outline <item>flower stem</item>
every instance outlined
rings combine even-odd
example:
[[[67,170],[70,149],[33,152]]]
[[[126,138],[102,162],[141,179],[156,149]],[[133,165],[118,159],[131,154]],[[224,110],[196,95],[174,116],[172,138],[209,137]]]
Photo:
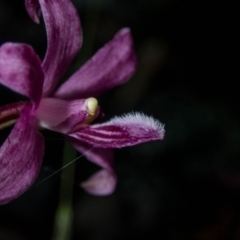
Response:
[[[67,240],[71,239],[72,231],[73,214],[72,203],[73,188],[75,171],[75,162],[74,162],[62,170],[62,176],[60,186],[60,190],[59,201],[57,209],[55,216],[55,220],[53,233],[52,240]],[[70,142],[65,141],[64,150],[63,162],[62,165],[64,166],[70,162],[70,161],[76,157],[76,152],[74,148],[68,143]]]

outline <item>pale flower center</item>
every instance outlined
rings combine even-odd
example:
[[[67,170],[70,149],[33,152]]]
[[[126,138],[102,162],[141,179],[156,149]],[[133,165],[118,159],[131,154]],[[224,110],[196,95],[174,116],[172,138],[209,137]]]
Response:
[[[76,130],[90,124],[91,123],[98,117],[99,113],[99,109],[98,102],[96,98],[91,97],[87,99],[86,98],[86,103],[88,114],[88,115],[87,119],[83,122],[74,127],[73,131],[78,131]]]
[[[89,115],[94,116],[96,111],[98,107],[98,102],[96,98],[91,97],[86,100],[87,102],[87,107]]]

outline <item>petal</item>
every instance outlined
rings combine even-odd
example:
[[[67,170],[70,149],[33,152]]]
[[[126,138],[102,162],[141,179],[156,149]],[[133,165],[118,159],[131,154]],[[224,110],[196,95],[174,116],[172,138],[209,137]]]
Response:
[[[102,124],[98,124],[86,127],[80,129],[74,133],[69,135],[79,140],[87,143],[95,147],[102,148],[118,148],[135,145],[143,142],[155,140],[159,140],[163,139],[164,135],[164,126],[158,121],[152,118],[140,113],[133,114],[129,114],[122,117],[116,117],[108,122]]]
[[[44,142],[41,134],[36,130],[35,123],[35,118],[31,106],[26,106],[23,110],[18,121],[12,130],[9,136],[1,147],[0,150],[0,205],[8,202],[19,196],[24,192],[32,185],[36,178],[39,172],[41,165],[43,157],[44,149]]]
[[[41,11],[39,3],[37,0],[25,0],[25,6],[28,13],[31,18],[35,23],[39,23],[40,21]]]
[[[108,171],[103,169],[99,171],[93,175],[86,181],[81,183],[81,187],[86,191],[91,194],[96,195],[102,196],[109,195],[113,193],[116,187],[116,181],[117,183],[116,175],[115,175]]]
[[[47,32],[48,47],[43,64],[43,68],[45,75],[44,88],[43,90],[44,96],[48,96],[53,90],[58,82],[59,78],[63,75],[80,48],[82,41],[82,36],[79,18],[76,10],[72,4],[70,0],[39,0]]]
[[[112,149],[108,149],[94,148],[92,146],[82,142],[74,138],[68,138],[68,139],[76,150],[80,152],[90,161],[105,169],[109,171],[113,171],[113,164],[114,156],[113,151]]]
[[[92,149],[90,145],[83,143],[73,138],[69,138],[69,140],[76,149],[80,152],[90,161],[98,165],[103,168],[103,169],[99,171],[92,176],[87,180],[82,183],[81,186],[88,192],[95,195],[108,195],[112,193],[115,189],[117,181],[117,178],[114,170],[113,163],[114,156],[113,151],[112,149],[104,149],[96,148]]]
[[[118,32],[115,36],[113,40],[107,44],[101,49],[81,68],[67,81],[62,85],[60,87],[55,94],[55,96],[65,99],[75,99],[80,97],[83,98],[91,96],[96,96],[109,89],[121,84],[125,83],[133,74],[135,70],[136,65],[136,61],[135,54],[133,48],[132,37],[129,29],[125,28]]]
[[[18,119],[24,107],[26,106],[27,102],[21,101],[22,102],[17,102],[9,104],[2,106],[0,106],[0,130],[5,128],[9,126],[12,126]]]
[[[0,47],[0,83],[19,93],[28,97],[37,105],[40,99],[42,94],[43,80],[43,72],[41,67],[41,63],[31,46],[25,44],[7,43]]]
[[[87,120],[89,116],[87,105],[88,100],[83,99],[72,101],[67,101],[59,99],[51,98],[43,98],[40,103],[36,113],[39,122],[38,123],[40,127],[63,133],[66,133],[72,130],[76,125],[81,124]]]

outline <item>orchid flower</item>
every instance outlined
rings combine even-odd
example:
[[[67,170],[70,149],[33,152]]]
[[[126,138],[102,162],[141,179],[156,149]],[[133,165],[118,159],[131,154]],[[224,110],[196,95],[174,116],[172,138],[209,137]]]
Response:
[[[80,49],[82,41],[82,35],[80,23],[77,12],[69,0],[25,0],[26,8],[32,20],[38,23],[42,14],[46,26],[48,45],[44,61],[40,60],[30,45],[18,43],[5,43],[0,48],[0,83],[18,93],[27,97],[28,101],[17,102],[0,107],[0,130],[11,125],[15,124],[8,137],[0,148],[0,204],[6,203],[18,197],[32,185],[37,177],[42,163],[44,151],[44,140],[40,130],[47,129],[64,134],[76,149],[85,155],[87,159],[103,168],[82,184],[83,188],[90,193],[97,195],[106,195],[112,193],[116,185],[116,176],[113,166],[113,155],[112,148],[120,148],[133,145],[152,140],[163,139],[164,135],[164,128],[162,124],[152,118],[139,113],[133,113],[120,117],[116,117],[105,123],[99,124],[92,124],[103,114],[98,104],[96,97],[111,88],[124,83],[134,74],[136,62],[132,44],[132,37],[129,29],[125,28],[119,31],[112,40],[101,49],[83,66],[77,71],[64,83],[56,89],[58,82]]]

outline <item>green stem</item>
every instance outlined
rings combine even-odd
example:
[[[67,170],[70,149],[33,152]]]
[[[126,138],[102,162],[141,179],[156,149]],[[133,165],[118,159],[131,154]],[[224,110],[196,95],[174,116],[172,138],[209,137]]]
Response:
[[[55,216],[55,223],[53,233],[52,240],[67,240],[71,239],[72,229],[73,215],[72,202],[73,190],[75,167],[76,162],[74,162],[62,170],[62,176],[60,186],[60,191],[58,207]],[[76,157],[76,152],[70,144],[66,141],[65,141],[63,161],[62,165],[64,166],[67,164]]]

